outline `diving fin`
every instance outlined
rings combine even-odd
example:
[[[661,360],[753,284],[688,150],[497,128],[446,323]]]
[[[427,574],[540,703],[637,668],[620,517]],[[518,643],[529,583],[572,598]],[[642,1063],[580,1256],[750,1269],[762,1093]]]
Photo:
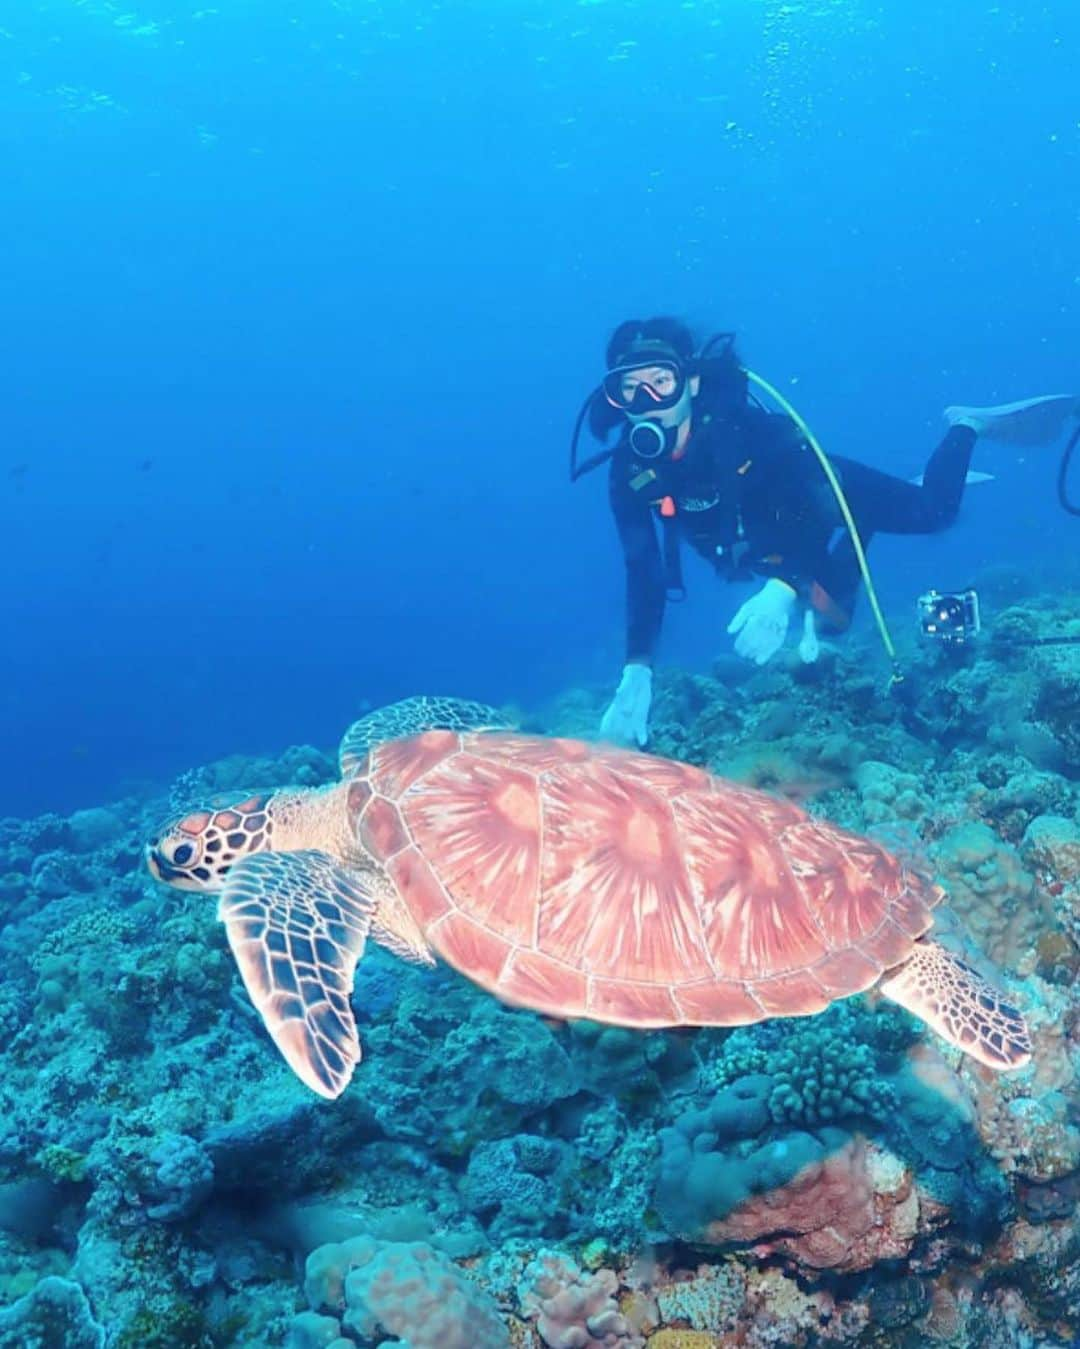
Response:
[[[1042,396],[991,407],[950,406],[943,415],[950,425],[968,425],[982,438],[1019,447],[1028,447],[1051,443],[1061,434],[1070,416],[1080,416],[1080,396],[1059,394]]]
[[[995,480],[995,475],[975,470],[969,470],[966,475],[965,480],[966,485],[970,486],[988,482]],[[915,485],[922,486],[924,481],[924,474],[920,474],[908,480],[910,482]]]

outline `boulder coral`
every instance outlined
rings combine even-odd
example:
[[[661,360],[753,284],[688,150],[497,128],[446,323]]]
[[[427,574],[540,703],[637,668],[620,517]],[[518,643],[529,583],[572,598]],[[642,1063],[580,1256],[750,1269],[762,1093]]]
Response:
[[[962,920],[981,952],[997,965],[1026,975],[1034,969],[1039,934],[1050,922],[1049,907],[1036,889],[1034,876],[1026,868],[1018,850],[1003,841],[988,824],[970,820],[945,832],[930,849],[933,861],[948,892],[950,906]]]
[[[394,1335],[415,1349],[510,1349],[509,1333],[492,1302],[482,1290],[466,1279],[454,1263],[425,1243],[380,1242],[365,1235],[338,1244],[320,1247],[308,1257],[305,1273],[305,1293],[315,1313],[332,1313],[322,1323],[324,1333],[330,1333],[335,1315],[340,1315],[342,1332],[362,1343],[379,1336]],[[310,1317],[302,1324],[301,1333],[311,1334]]]

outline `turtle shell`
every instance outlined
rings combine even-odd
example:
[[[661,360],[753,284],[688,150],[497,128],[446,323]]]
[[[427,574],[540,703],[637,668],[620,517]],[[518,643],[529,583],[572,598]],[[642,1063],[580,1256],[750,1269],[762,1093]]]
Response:
[[[348,788],[349,811],[360,845],[382,863],[431,948],[457,969],[507,1002],[563,1017],[583,1017],[633,1027],[746,1024],[768,1017],[818,1013],[834,1000],[862,991],[907,958],[944,892],[873,842],[841,831],[789,803],[716,777],[689,765],[610,747],[516,734],[431,731],[374,748]]]

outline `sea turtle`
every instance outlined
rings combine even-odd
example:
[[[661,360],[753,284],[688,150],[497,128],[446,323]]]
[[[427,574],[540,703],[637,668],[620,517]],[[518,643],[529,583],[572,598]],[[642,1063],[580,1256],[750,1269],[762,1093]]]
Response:
[[[788,803],[682,763],[614,747],[513,732],[498,713],[477,704],[417,698],[361,719],[346,734],[340,753],[343,781],[328,787],[257,794],[237,804],[190,812],[147,845],[153,875],[179,888],[220,892],[218,910],[249,995],[290,1066],[313,1091],[332,1099],[344,1091],[361,1053],[349,995],[368,933],[402,957],[429,964],[440,957],[500,999],[547,1014],[639,1028],[746,1024],[772,1017],[809,1015],[874,985],[954,1044],[994,1070],[1021,1068],[1032,1052],[1022,1015],[964,961],[926,936],[943,890],[871,841],[846,833]]]

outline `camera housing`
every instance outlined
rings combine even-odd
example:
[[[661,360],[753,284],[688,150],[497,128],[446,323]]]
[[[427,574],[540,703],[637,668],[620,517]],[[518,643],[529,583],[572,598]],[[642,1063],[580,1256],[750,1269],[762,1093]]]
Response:
[[[920,596],[917,601],[918,620],[923,636],[952,645],[962,645],[976,637],[981,629],[980,607],[977,592],[971,588],[960,591],[943,591],[931,590]]]

